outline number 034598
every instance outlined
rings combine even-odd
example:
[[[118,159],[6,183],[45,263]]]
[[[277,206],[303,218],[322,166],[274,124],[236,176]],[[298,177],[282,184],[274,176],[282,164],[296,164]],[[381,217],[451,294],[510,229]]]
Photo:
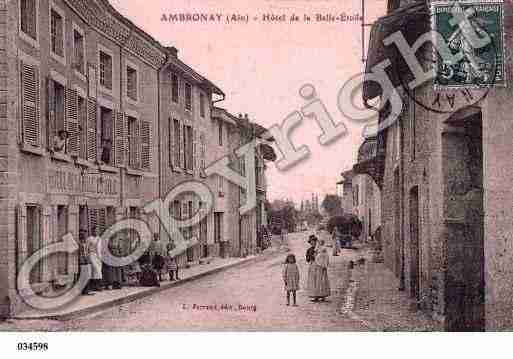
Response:
[[[21,343],[17,343],[17,350],[20,351],[47,351],[49,347],[48,343],[38,342],[19,342]]]

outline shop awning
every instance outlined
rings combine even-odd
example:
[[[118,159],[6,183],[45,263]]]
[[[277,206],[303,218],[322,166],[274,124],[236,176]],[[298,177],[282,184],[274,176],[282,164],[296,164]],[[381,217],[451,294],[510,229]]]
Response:
[[[374,181],[380,189],[382,189],[384,173],[385,161],[385,155],[382,153],[380,153],[371,159],[361,162],[359,162],[353,166],[353,171],[357,174],[366,174],[370,176]]]
[[[401,31],[408,42],[411,45],[423,34],[430,29],[430,14],[425,2],[422,2],[402,7],[395,11],[391,14],[380,18],[374,23],[371,29],[369,43],[365,73],[371,73],[374,66],[388,58],[392,64],[387,71],[395,86],[399,85],[402,81],[397,74],[408,74],[405,78],[403,82],[409,81],[409,72],[408,67],[400,55],[395,45],[384,46],[383,40],[396,31]],[[381,88],[376,82],[366,81],[363,86],[363,100],[367,101],[381,95]]]

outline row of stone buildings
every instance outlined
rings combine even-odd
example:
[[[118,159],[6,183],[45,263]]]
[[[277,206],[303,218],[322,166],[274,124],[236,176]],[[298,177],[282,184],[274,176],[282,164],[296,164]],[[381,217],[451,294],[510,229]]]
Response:
[[[355,175],[364,175],[380,190],[381,228],[385,264],[399,279],[398,288],[406,291],[418,305],[450,331],[509,330],[513,327],[513,244],[511,240],[513,233],[513,193],[512,189],[513,167],[511,159],[513,128],[511,103],[513,74],[513,61],[511,55],[513,27],[513,5],[512,1],[462,2],[465,10],[477,4],[475,17],[490,17],[486,19],[469,20],[474,27],[483,26],[491,31],[496,53],[495,76],[496,82],[487,87],[463,86],[455,88],[441,88],[434,85],[437,79],[426,82],[412,90],[405,87],[413,78],[406,63],[396,47],[382,43],[386,37],[398,31],[402,32],[410,46],[440,20],[432,10],[434,4],[428,1],[389,0],[387,14],[375,22],[371,32],[366,71],[370,73],[375,65],[388,58],[391,63],[387,74],[402,96],[403,106],[398,121],[379,132],[376,138],[365,140],[374,144],[371,158],[359,160],[346,180],[355,182]],[[364,102],[384,95],[377,83],[367,82],[363,88]],[[434,54],[430,45],[416,49],[423,66],[430,66],[429,58]],[[381,124],[390,113],[391,107],[386,104],[379,112]],[[486,49],[469,56],[484,56]],[[496,11],[495,21],[490,20]],[[480,70],[486,69],[486,62]]]
[[[156,217],[147,218],[141,208],[149,201],[163,197],[177,184],[192,179],[206,183],[215,197],[215,209],[196,227],[183,229],[185,236],[197,234],[200,244],[188,249],[178,260],[180,266],[210,256],[242,256],[256,252],[256,228],[265,222],[264,202],[266,194],[265,161],[274,157],[267,151],[256,151],[256,187],[257,207],[243,216],[237,212],[248,193],[219,176],[205,176],[205,167],[225,155],[233,155],[235,149],[261,135],[265,130],[245,117],[233,115],[214,104],[225,99],[224,91],[179,59],[176,48],[164,46],[120,14],[105,0],[17,0],[0,2],[0,301],[0,316],[11,315],[24,307],[16,292],[16,276],[24,260],[48,244],[60,241],[63,234],[70,232],[74,238],[90,234],[93,226],[103,230],[120,218],[143,218],[149,222],[152,231],[166,241],[168,236]],[[73,281],[78,270],[76,256],[49,256],[31,274],[31,283],[36,292],[46,292],[52,282],[66,283]],[[184,195],[175,199],[169,209],[174,218],[185,218],[196,212],[202,205],[194,195]],[[251,170],[236,165],[241,173]]]

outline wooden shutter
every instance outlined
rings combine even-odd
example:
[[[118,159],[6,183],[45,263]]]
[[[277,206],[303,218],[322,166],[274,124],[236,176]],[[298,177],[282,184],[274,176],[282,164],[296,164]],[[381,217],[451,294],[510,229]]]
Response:
[[[102,235],[106,229],[107,227],[107,217],[106,208],[100,208],[97,210],[98,216],[98,235]]]
[[[130,119],[130,129],[131,133],[129,135],[129,147],[130,166],[135,169],[140,168],[140,145],[139,147],[140,127],[138,119]]]
[[[198,168],[198,160],[197,155],[198,145],[198,132],[197,130],[193,128],[193,142],[192,146],[193,156],[193,160],[192,167],[195,174]]]
[[[185,139],[185,132],[184,134],[185,125],[180,125],[179,128],[180,134],[179,149],[180,157],[180,162],[179,166],[183,169],[185,169],[185,145],[184,147]]]
[[[173,120],[170,118],[168,118],[168,134],[167,132],[168,138],[168,163],[170,168],[173,168],[173,160],[174,152],[173,148],[174,144],[173,137]]]
[[[173,128],[172,149],[173,152],[172,157],[172,163],[175,169],[180,167],[180,161],[177,161],[177,155],[179,159],[180,157],[179,153],[180,151],[179,128],[179,124],[176,119],[173,119]],[[177,140],[178,137],[178,142]]]
[[[55,92],[55,85],[53,80],[48,76],[46,81],[47,87],[47,134],[48,148],[53,149],[53,139],[56,134],[56,125]]]
[[[39,105],[40,97],[39,72],[38,68],[21,62],[21,94],[22,112],[23,142],[33,146],[40,146],[40,114]]]
[[[97,106],[96,101],[92,99],[88,99],[87,108],[87,156],[88,160],[95,162],[97,159]]]
[[[88,127],[87,103],[86,99],[79,96],[77,98],[77,105],[79,121],[79,140],[80,158],[87,159],[88,157],[87,153]]]
[[[78,108],[78,94],[76,89],[66,88],[66,121],[65,125],[69,135],[68,140],[68,152],[72,155],[78,155],[80,148],[80,141],[79,137],[80,135],[79,127]]]
[[[151,150],[150,146],[151,142],[151,126],[149,121],[143,121],[141,123],[140,133],[141,159],[141,168],[147,170],[151,170]]]
[[[88,230],[89,236],[93,235],[92,231],[93,227],[99,228],[98,227],[98,209],[94,208],[88,208],[88,226],[89,224]]]
[[[118,167],[121,167],[125,165],[126,141],[126,114],[116,111],[115,114],[115,133],[114,142],[115,158],[115,162]]]

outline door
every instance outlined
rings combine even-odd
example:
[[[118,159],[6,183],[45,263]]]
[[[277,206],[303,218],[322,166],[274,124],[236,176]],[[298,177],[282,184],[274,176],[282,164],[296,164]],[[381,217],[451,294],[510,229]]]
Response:
[[[447,331],[481,331],[485,329],[484,295],[485,284],[484,275],[484,219],[483,182],[483,157],[481,115],[463,120],[455,131],[449,131],[443,135],[443,154],[446,159],[443,167],[445,204],[446,212],[445,235],[447,258],[446,291],[445,299],[446,307]]]
[[[200,241],[202,250],[201,252],[202,258],[208,257],[208,253],[207,236],[208,231],[207,222],[207,218],[203,218],[200,223]]]
[[[410,266],[410,279],[411,297],[416,299],[417,301],[420,300],[420,256],[419,233],[419,193],[418,187],[414,187],[410,192],[410,247],[411,251]]]

